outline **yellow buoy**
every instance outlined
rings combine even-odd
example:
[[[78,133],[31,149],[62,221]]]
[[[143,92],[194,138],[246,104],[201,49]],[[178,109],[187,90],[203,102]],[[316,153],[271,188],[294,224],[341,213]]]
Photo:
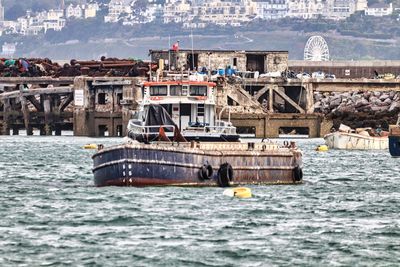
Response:
[[[330,150],[329,149],[327,145],[319,145],[316,149],[316,151],[323,152]]]
[[[82,147],[85,149],[97,149],[97,145],[95,144],[87,144]]]
[[[252,196],[251,189],[246,187],[237,187],[235,188],[229,188],[225,190],[224,189],[223,195],[231,197],[244,198],[251,198]]]

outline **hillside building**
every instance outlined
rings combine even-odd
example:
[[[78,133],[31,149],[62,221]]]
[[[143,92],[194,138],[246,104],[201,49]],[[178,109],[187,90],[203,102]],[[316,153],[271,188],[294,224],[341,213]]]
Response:
[[[370,16],[374,16],[379,17],[391,15],[393,12],[393,8],[392,3],[388,4],[381,3],[377,3],[370,6],[365,10],[365,15]]]
[[[264,20],[278,19],[286,17],[288,12],[288,1],[286,0],[260,0],[258,1],[253,1],[255,4],[255,8],[256,18]]]
[[[130,5],[130,1],[126,1],[122,0],[118,1],[111,0],[108,6],[108,15],[104,16],[104,20],[107,24],[107,22],[114,23],[119,21],[120,17],[120,16],[125,15],[123,14],[128,15],[132,13],[132,10]]]

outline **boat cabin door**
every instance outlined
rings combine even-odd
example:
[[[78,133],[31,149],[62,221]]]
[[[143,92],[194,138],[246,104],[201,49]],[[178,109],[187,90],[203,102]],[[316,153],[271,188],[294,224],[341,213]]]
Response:
[[[182,130],[186,128],[191,120],[191,104],[180,104],[180,120],[179,125],[178,123],[180,129]]]
[[[180,105],[178,104],[172,104],[172,112],[171,116],[173,121],[174,121],[174,123],[180,127]]]

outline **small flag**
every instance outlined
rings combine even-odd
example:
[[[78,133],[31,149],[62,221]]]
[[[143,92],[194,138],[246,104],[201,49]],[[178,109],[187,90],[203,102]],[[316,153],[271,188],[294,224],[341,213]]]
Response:
[[[172,50],[174,51],[178,51],[179,49],[179,41],[178,41],[172,45]]]

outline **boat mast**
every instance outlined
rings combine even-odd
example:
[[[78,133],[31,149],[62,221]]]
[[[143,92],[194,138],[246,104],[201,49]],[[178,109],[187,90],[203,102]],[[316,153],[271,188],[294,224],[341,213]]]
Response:
[[[171,65],[171,39],[169,34],[168,49],[168,70],[169,72],[171,68],[170,63]]]

